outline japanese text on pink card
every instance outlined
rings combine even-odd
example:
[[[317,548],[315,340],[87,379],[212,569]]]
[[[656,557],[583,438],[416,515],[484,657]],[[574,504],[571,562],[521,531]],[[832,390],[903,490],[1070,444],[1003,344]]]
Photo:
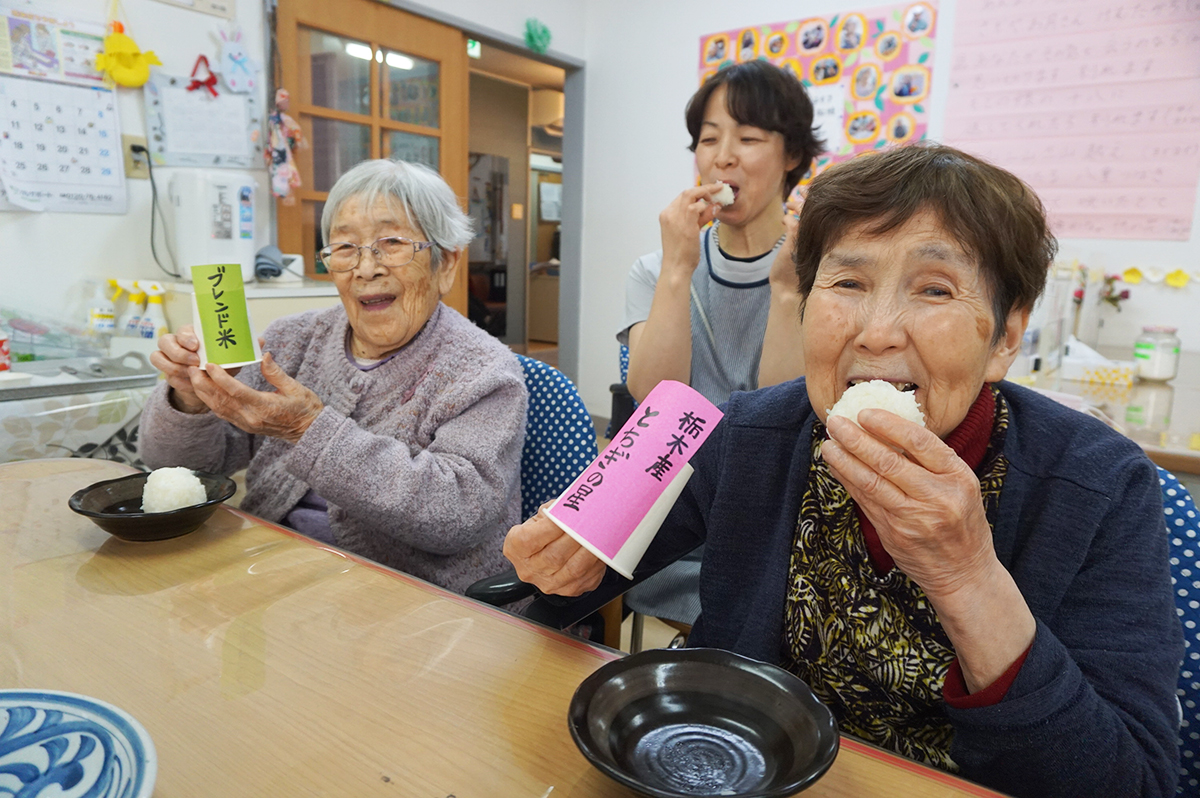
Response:
[[[702,445],[723,415],[718,409],[693,390],[679,383],[667,381],[659,384],[636,410],[605,451],[581,474],[549,512],[555,518],[586,539],[607,556],[614,557],[663,491]]]

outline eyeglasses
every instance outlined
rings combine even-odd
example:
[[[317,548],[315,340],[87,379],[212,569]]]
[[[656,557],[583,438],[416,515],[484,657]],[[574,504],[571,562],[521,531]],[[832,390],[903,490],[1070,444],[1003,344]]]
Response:
[[[349,243],[333,243],[322,249],[317,253],[321,263],[331,272],[347,272],[355,270],[360,262],[363,249],[370,250],[376,263],[391,268],[407,265],[414,259],[417,253],[434,246],[433,242],[417,241],[397,236],[381,237],[370,245],[356,245]]]

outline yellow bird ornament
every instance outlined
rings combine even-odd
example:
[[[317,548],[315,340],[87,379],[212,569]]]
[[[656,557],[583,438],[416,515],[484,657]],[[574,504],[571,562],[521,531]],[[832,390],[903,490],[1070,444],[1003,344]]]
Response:
[[[151,65],[161,65],[161,62],[153,51],[142,52],[134,40],[124,32],[123,24],[115,20],[111,24],[111,32],[104,38],[104,52],[96,56],[95,66],[98,71],[105,72],[118,85],[134,88],[143,86],[149,79]]]

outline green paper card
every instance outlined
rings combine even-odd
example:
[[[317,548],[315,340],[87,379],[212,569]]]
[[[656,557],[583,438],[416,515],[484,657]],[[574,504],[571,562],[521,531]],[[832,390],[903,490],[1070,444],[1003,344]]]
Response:
[[[195,265],[191,269],[193,288],[193,311],[196,329],[200,338],[200,358],[202,367],[211,362],[226,367],[247,365],[261,360],[260,348],[251,328],[240,266],[236,264]]]

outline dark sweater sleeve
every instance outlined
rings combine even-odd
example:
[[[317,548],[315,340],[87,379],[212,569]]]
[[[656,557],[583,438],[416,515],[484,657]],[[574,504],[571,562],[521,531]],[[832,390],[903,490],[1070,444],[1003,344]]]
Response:
[[[951,754],[964,776],[1017,796],[1173,796],[1178,778],[1177,707],[1174,692],[1183,651],[1181,630],[1174,608],[1161,499],[1155,469],[1145,457],[1127,458],[1114,471],[1108,504],[1087,555],[1051,617],[1038,617],[1035,641],[1015,681],[1000,704],[972,709],[945,708],[956,730]],[[1037,589],[1026,583],[1021,591]]]

